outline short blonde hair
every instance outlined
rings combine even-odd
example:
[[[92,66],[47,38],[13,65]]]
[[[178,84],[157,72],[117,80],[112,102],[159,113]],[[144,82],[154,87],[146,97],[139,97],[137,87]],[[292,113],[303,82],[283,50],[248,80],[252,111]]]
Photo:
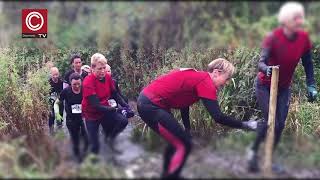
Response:
[[[212,61],[208,64],[208,70],[211,74],[215,68],[216,69],[217,69],[223,72],[228,74],[229,78],[230,76],[231,78],[235,71],[235,68],[233,64],[227,60],[223,58],[218,58]]]
[[[96,53],[92,55],[91,60],[91,67],[94,68],[96,68],[94,67],[98,64],[96,63],[100,63],[104,65],[107,64],[107,60],[104,55],[103,55],[100,53]]]
[[[50,68],[50,72],[51,74],[55,72],[58,72],[59,74],[59,69],[56,67],[54,66]]]
[[[278,15],[278,20],[279,24],[283,24],[288,21],[292,21],[297,13],[301,13],[303,16],[304,18],[304,8],[302,4],[297,2],[288,2],[284,4],[283,4],[280,9]]]

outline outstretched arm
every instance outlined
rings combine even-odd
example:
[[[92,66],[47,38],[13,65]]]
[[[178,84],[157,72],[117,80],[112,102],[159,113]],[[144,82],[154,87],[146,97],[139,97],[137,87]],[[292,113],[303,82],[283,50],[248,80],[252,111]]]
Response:
[[[113,91],[111,96],[115,99],[115,101],[123,107],[129,108],[129,106],[126,102],[118,92],[118,91],[115,90]]]
[[[213,119],[218,123],[234,128],[242,129],[255,130],[257,121],[252,122],[248,121],[243,121],[237,120],[231,117],[224,115],[220,110],[220,108],[217,100],[212,100],[204,98],[201,98],[204,105],[210,114]]]

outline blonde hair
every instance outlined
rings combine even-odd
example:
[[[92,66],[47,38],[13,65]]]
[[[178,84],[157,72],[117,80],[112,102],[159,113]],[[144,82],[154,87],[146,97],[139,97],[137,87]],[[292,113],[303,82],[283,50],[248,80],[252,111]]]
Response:
[[[280,9],[278,15],[278,22],[283,25],[284,23],[288,21],[292,21],[297,13],[301,13],[303,16],[304,18],[304,8],[302,4],[297,2],[288,2],[284,4],[283,4]]]
[[[232,63],[227,60],[223,58],[218,58],[212,61],[208,64],[208,70],[211,74],[215,68],[216,69],[217,69],[223,72],[228,74],[229,77],[232,77],[233,73],[234,75],[235,69],[235,68]]]
[[[100,63],[104,65],[107,64],[107,60],[104,55],[103,55],[100,53],[96,53],[92,55],[91,60],[91,67],[94,68],[96,68],[94,67],[98,64],[96,63]]]

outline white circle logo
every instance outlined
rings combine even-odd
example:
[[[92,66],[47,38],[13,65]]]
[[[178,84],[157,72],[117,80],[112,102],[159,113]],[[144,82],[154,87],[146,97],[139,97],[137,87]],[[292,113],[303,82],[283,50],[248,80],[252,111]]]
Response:
[[[29,29],[32,31],[37,31],[41,29],[44,23],[44,19],[42,15],[38,12],[33,12],[35,11],[31,12],[27,15],[27,16],[25,20],[26,25],[28,28]],[[33,25],[31,22],[31,21],[33,17],[38,18],[36,19],[41,19],[41,23],[39,24]]]

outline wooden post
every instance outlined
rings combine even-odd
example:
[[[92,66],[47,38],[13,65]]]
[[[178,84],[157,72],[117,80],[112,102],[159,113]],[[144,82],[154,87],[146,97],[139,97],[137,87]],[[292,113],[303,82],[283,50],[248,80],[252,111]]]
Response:
[[[276,116],[277,97],[278,87],[279,71],[279,67],[275,66],[272,69],[272,73],[270,91],[269,107],[268,122],[267,134],[266,138],[265,147],[265,156],[263,170],[263,175],[266,177],[271,177],[273,176],[272,171],[272,155],[274,139],[275,115]]]

